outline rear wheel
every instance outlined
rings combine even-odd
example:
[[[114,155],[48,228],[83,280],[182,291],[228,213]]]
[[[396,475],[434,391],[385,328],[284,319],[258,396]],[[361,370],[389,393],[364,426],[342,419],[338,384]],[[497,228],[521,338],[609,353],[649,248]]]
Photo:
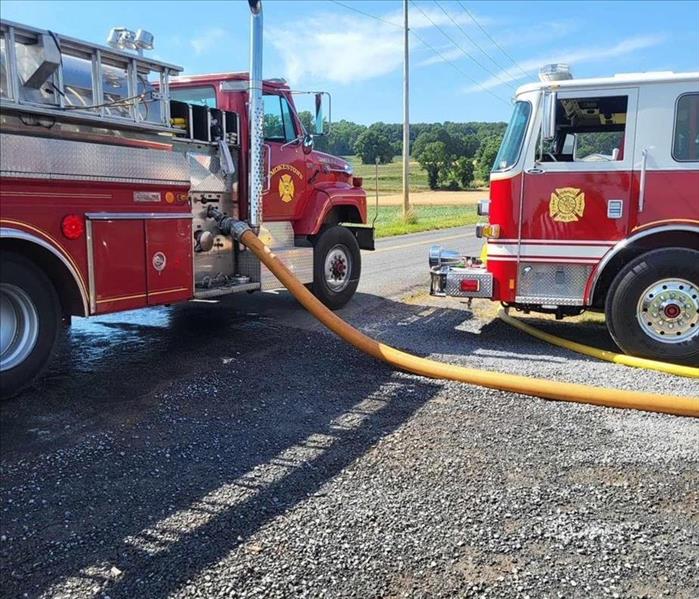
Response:
[[[312,288],[314,295],[327,306],[332,309],[338,309],[345,305],[355,293],[359,281],[361,269],[361,254],[356,238],[348,229],[340,226],[333,226],[324,230],[315,241],[314,248],[314,277]]]
[[[36,378],[46,365],[53,352],[55,346],[61,318],[59,301],[54,288],[47,276],[30,261],[16,254],[7,254],[3,259],[0,271],[0,397],[5,398],[14,395]]]
[[[610,332],[615,341],[624,352],[637,356],[692,365],[699,365],[699,252],[682,248],[667,248],[649,252],[637,258],[622,269],[612,283],[607,298],[605,310]]]

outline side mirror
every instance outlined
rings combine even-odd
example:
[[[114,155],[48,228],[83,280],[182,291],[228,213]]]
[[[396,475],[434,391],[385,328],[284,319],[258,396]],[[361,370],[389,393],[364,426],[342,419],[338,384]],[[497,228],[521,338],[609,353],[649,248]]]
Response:
[[[327,133],[325,125],[326,125],[326,119],[323,100],[323,96],[327,96],[328,100],[328,108],[327,123],[330,124],[330,95],[326,92],[319,92],[314,94],[315,102],[315,108],[314,135],[324,135]]]
[[[303,135],[302,144],[302,149],[304,154],[308,154],[313,151],[314,147],[314,143],[313,136],[309,134]]]
[[[549,141],[555,138],[556,130],[556,93],[552,91],[544,92],[543,101],[542,124],[542,141]]]
[[[324,121],[323,98],[323,93],[315,93],[315,135],[324,135]]]

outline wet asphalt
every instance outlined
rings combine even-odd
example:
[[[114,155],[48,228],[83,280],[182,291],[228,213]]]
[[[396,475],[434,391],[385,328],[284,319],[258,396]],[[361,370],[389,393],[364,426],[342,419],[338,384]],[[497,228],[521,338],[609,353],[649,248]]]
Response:
[[[552,402],[397,373],[350,348],[325,331],[285,292],[234,297],[215,304],[194,303],[75,321],[63,342],[60,357],[37,386],[0,406],[2,465],[0,541],[1,597],[306,597],[486,596],[490,597],[697,596],[699,591],[699,424],[689,419]],[[340,315],[373,336],[418,354],[475,367],[622,388],[699,396],[697,382],[603,363],[541,344],[493,318],[489,304],[475,304],[472,312],[459,301],[426,298],[427,247],[436,241],[477,255],[479,244],[467,228],[392,238],[364,257],[364,274],[357,297]],[[602,325],[542,322],[546,329],[601,346],[613,345]]]

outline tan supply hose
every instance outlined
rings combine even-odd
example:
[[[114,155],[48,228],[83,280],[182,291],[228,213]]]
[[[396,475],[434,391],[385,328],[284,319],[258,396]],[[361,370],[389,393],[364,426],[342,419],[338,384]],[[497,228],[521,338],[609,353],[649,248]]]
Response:
[[[679,376],[694,378],[699,378],[699,368],[668,363],[621,354],[596,348],[572,341],[547,333],[508,315],[504,311],[500,311],[498,315],[504,322],[534,337],[554,345],[579,353],[611,362],[628,366],[659,371]]]
[[[299,301],[306,309],[334,333],[360,350],[397,368],[427,377],[451,380],[549,399],[658,412],[684,416],[699,417],[699,399],[642,392],[617,390],[570,383],[557,382],[522,376],[474,369],[446,364],[412,355],[376,341],[367,336],[338,317],[313,296],[285,265],[268,249],[250,229],[240,232],[240,239]]]

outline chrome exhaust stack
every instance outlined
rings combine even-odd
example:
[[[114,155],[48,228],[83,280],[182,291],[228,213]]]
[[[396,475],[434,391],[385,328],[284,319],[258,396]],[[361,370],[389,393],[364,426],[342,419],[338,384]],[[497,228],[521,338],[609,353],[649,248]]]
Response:
[[[445,250],[441,245],[432,245],[429,250],[430,282],[430,295],[443,297],[447,295],[446,293],[447,275],[450,266],[461,265],[465,259],[458,252],[451,250]]]
[[[458,265],[463,263],[465,259],[458,251],[444,249],[439,245],[432,245],[429,250],[429,265],[431,268],[445,266]]]
[[[248,0],[251,13],[250,61],[249,85],[248,89],[249,99],[250,153],[249,158],[248,191],[249,202],[248,211],[248,221],[251,228],[257,233],[262,223],[262,200],[264,176],[263,135],[264,112],[262,88],[263,40],[263,23],[262,0]]]
[[[467,258],[457,251],[447,250],[438,245],[432,245],[429,251],[430,281],[430,294],[439,297],[449,296],[471,298],[492,298],[493,288],[493,276],[477,258]]]

